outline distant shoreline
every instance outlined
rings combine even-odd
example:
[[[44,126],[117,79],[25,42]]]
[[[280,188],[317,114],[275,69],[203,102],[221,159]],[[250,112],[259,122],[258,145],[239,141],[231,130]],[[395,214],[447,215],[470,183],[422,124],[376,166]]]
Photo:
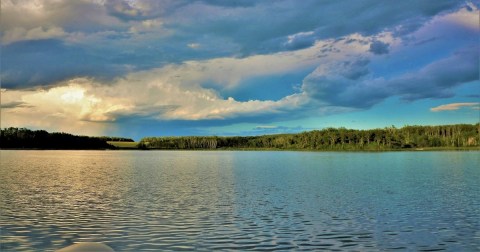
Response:
[[[233,151],[275,151],[279,151],[312,152],[359,152],[357,153],[366,152],[421,152],[436,151],[440,152],[445,151],[480,151],[480,146],[475,146],[471,147],[435,147],[413,148],[393,149],[371,150],[363,149],[365,150],[348,150],[334,149],[330,150],[326,149],[290,149],[268,148],[228,148],[206,149],[169,149],[153,148],[149,149],[131,148],[120,148],[118,147],[114,149],[53,149],[31,148],[0,148],[0,150],[16,150],[49,151],[61,150],[72,151],[128,151],[126,150],[135,151],[226,151],[224,152]]]
[[[67,150],[208,150],[291,151],[356,152],[409,151],[480,150],[480,123],[472,124],[466,124],[427,126],[405,126],[401,128],[389,127],[382,129],[360,130],[341,128],[329,128],[298,133],[249,136],[178,136],[144,137],[136,143],[133,139],[121,137],[102,137],[80,136],[56,132],[52,133],[42,130],[33,131],[25,128],[11,128],[1,129],[0,149]]]

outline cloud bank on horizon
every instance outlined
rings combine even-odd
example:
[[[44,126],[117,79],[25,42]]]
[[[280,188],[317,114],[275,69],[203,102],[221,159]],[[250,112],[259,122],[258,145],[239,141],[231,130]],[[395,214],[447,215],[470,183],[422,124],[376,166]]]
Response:
[[[3,0],[1,4],[1,112],[1,127],[27,127],[94,135],[113,133],[125,135],[248,134],[292,131],[338,125],[329,123],[328,119],[358,123],[342,126],[362,128],[383,126],[381,122],[374,124],[358,124],[359,119],[378,116],[378,106],[389,108],[391,112],[418,113],[411,118],[396,119],[395,123],[425,124],[443,122],[475,123],[479,121],[479,110],[466,111],[456,109],[479,101],[479,3],[475,1],[404,1],[388,4],[379,0],[356,1],[282,1],[152,0],[41,0],[25,1]],[[466,112],[449,119],[440,112],[445,110]],[[443,108],[441,104],[458,104]],[[384,120],[383,125],[394,124]]]

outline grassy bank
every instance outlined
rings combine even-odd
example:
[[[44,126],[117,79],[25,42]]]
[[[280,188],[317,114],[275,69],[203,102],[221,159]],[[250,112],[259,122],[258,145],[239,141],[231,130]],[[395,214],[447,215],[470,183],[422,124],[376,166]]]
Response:
[[[138,142],[133,142],[115,141],[107,141],[107,143],[114,146],[119,149],[138,149]]]

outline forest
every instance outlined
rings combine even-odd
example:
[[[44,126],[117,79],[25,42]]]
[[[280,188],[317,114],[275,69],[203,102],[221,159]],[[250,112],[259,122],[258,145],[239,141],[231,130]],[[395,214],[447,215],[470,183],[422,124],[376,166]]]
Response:
[[[0,140],[0,148],[21,149],[115,149],[115,147],[107,143],[106,140],[101,137],[78,136],[66,133],[50,133],[44,130],[31,130],[24,128],[15,128],[11,127],[9,128],[1,129]]]
[[[380,129],[358,130],[342,128],[329,128],[293,134],[283,134],[252,136],[235,136],[231,137],[217,136],[192,136],[170,137],[144,137],[137,145],[132,139],[121,137],[98,137],[78,136],[66,133],[50,133],[44,130],[31,130],[23,128],[9,128],[1,129],[0,140],[0,148],[23,149],[122,149],[122,145],[116,146],[110,145],[107,141],[130,143],[128,148],[149,149],[277,149],[302,150],[325,150],[344,151],[366,150],[364,151],[413,149],[430,148],[461,148],[480,147],[480,123],[475,124],[465,124],[430,126],[408,126],[397,128],[393,126]]]
[[[138,147],[142,149],[287,149],[310,150],[398,150],[403,149],[439,147],[451,148],[478,147],[480,143],[480,123],[475,124],[465,124],[430,126],[406,126],[401,128],[391,127],[380,129],[357,130],[342,128],[329,128],[293,134],[281,134],[273,135],[234,137],[208,136],[168,137],[144,137],[139,143]]]

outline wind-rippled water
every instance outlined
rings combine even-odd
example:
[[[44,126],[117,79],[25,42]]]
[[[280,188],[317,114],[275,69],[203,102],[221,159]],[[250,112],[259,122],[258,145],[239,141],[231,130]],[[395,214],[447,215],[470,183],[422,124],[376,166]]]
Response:
[[[249,250],[263,251],[284,250],[332,250],[375,251],[379,250],[460,251],[480,251],[480,152],[397,152],[375,153],[203,151],[30,151],[2,150],[0,154],[1,168],[0,198],[1,251],[52,251],[77,242],[90,241],[106,243],[117,251],[174,251]]]

